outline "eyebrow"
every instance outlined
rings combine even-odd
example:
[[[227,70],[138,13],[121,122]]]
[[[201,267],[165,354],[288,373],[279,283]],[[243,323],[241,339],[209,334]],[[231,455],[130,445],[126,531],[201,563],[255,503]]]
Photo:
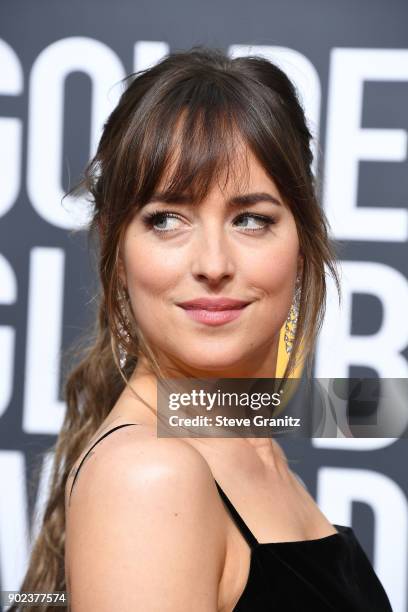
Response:
[[[267,192],[257,192],[253,193],[245,194],[234,196],[226,201],[228,206],[250,206],[262,201],[267,201],[280,206],[282,205],[281,201]],[[148,203],[157,202],[170,204],[191,204],[192,202],[191,198],[187,195],[183,194],[174,194],[172,195],[165,192],[155,192]]]

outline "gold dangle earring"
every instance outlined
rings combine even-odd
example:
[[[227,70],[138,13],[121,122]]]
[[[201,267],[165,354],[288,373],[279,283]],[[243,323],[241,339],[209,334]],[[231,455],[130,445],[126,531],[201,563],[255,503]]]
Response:
[[[123,288],[118,290],[117,297],[122,317],[125,324],[125,327],[121,321],[118,322],[118,329],[120,337],[120,340],[117,344],[119,355],[119,360],[120,368],[123,370],[126,364],[128,352],[126,346],[129,345],[130,339],[130,335],[128,331],[130,324],[128,315],[129,297],[126,287],[123,286]]]
[[[299,313],[300,300],[301,292],[301,277],[299,274],[296,279],[295,290],[294,298],[285,324],[285,332],[284,336],[286,352],[289,353],[292,351],[296,330]]]

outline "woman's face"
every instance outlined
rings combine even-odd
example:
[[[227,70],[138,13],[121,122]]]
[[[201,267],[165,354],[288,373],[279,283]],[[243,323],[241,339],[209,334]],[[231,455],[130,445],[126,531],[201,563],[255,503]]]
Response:
[[[160,365],[171,368],[169,376],[175,376],[178,371],[200,377],[274,377],[280,329],[288,314],[293,297],[297,271],[302,269],[298,238],[294,217],[283,201],[276,186],[250,151],[246,150],[249,173],[238,191],[236,182],[228,181],[222,192],[217,183],[199,205],[180,200],[169,204],[154,199],[137,212],[127,228],[121,255],[120,275],[128,290],[135,319],[143,334],[158,356]],[[178,304],[198,298],[225,298],[249,302],[244,308],[228,313],[186,310]],[[246,202],[230,204],[230,200],[252,194],[265,194]],[[246,166],[234,166],[234,176],[243,177]]]

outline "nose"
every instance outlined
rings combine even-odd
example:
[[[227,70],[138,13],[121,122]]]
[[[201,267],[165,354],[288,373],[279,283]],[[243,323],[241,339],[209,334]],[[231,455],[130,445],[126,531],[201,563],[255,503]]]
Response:
[[[232,250],[224,231],[218,224],[203,224],[197,234],[197,238],[193,246],[192,265],[192,272],[196,279],[202,281],[204,280],[212,284],[216,284],[221,281],[232,277],[235,269],[233,258]]]

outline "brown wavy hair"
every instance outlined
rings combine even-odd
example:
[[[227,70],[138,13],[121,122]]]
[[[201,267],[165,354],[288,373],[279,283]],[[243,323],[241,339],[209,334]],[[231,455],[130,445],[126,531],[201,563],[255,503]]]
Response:
[[[180,154],[168,184],[168,194],[189,192],[197,203],[203,199],[221,171],[229,169],[238,139],[243,140],[275,183],[294,216],[304,259],[299,315],[294,343],[283,378],[286,379],[300,360],[307,365],[310,376],[312,352],[324,316],[326,297],[326,268],[330,273],[341,296],[334,244],[328,237],[328,224],[317,197],[318,185],[312,171],[312,139],[296,89],[285,73],[270,61],[258,56],[230,58],[222,50],[198,45],[186,51],[174,51],[149,69],[133,73],[124,80],[125,88],[116,107],[106,121],[96,154],[86,167],[82,180],[68,193],[75,195],[87,193],[92,215],[87,230],[90,244],[98,265],[100,288],[94,302],[97,306],[94,328],[71,349],[76,363],[68,371],[64,385],[64,397],[67,407],[62,428],[52,449],[54,455],[49,494],[40,528],[31,550],[27,571],[20,590],[48,592],[66,591],[65,560],[65,486],[72,467],[121,394],[141,354],[145,354],[157,376],[162,375],[155,350],[149,346],[135,322],[131,320],[129,356],[125,368],[121,371],[118,361],[118,346],[122,339],[118,325],[126,325],[118,300],[118,258],[125,229],[136,210],[148,202],[170,163],[175,142],[180,145]],[[45,609],[60,609],[50,604]]]

